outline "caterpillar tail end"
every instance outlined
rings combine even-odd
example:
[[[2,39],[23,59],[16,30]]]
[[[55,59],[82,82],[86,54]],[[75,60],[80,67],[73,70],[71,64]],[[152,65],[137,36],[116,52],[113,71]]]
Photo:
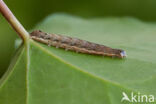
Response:
[[[122,58],[127,57],[126,51],[122,51],[120,54]]]

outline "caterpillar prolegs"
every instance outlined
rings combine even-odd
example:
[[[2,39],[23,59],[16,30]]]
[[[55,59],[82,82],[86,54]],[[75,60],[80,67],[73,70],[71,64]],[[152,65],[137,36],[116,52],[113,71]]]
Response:
[[[66,50],[69,50],[82,53],[97,55],[106,56],[122,58],[126,57],[126,52],[123,50],[119,49],[115,49],[102,45],[98,44],[83,40],[76,38],[60,35],[54,34],[50,34],[43,32],[39,30],[37,30],[30,33],[30,37],[34,40],[48,45],[49,46],[53,46],[57,48],[62,48]]]

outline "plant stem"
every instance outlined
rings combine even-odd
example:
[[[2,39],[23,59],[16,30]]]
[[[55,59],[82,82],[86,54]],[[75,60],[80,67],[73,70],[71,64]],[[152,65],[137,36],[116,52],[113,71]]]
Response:
[[[10,24],[13,28],[23,40],[23,41],[27,41],[25,40],[29,39],[29,34],[25,29],[16,18],[11,11],[3,1],[4,0],[0,0],[0,11],[2,14]]]

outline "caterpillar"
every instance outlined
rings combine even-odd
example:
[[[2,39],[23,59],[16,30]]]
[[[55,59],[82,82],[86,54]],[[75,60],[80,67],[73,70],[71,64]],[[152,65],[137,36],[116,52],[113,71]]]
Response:
[[[95,55],[108,56],[113,57],[122,58],[126,57],[126,52],[123,50],[119,49],[115,49],[102,45],[87,41],[76,38],[60,35],[55,34],[51,34],[43,32],[40,30],[36,30],[31,33],[30,34],[30,38],[34,40],[45,44],[49,46],[53,46],[57,48],[62,48],[66,50],[69,50],[82,53]]]

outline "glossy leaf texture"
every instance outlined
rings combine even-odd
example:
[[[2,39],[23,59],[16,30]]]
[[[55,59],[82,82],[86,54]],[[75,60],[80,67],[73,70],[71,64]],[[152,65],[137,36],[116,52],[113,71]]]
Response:
[[[29,55],[26,54],[26,50],[24,45],[21,45],[16,54],[8,70],[5,74],[0,81],[0,104],[128,104],[129,102],[125,101],[121,103],[122,95],[122,91],[130,95],[132,91],[137,94],[138,92],[142,94],[151,95],[156,96],[156,50],[155,45],[156,47],[156,24],[144,23],[138,20],[131,18],[106,18],[84,19],[77,17],[71,16],[64,14],[56,14],[46,18],[43,22],[39,23],[35,28],[50,33],[62,34],[105,45],[115,48],[119,48],[124,49],[127,53],[128,57],[125,59],[121,59],[106,57],[84,54],[68,51],[63,50],[65,49],[58,49],[54,47],[50,47],[41,43],[30,40],[30,44]]]

